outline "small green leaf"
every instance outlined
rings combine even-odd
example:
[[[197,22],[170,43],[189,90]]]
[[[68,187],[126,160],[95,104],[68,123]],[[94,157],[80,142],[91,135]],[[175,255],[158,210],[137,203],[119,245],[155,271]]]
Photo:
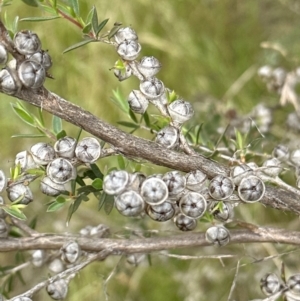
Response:
[[[18,24],[19,18],[20,17],[16,16],[13,22],[12,26],[12,30],[15,34],[16,33],[18,29]]]
[[[84,193],[86,194],[90,193],[97,192],[97,188],[96,190],[92,185],[85,185],[87,186],[83,186],[77,189],[78,194]]]
[[[60,18],[59,16],[48,16],[46,17],[29,17],[20,19],[20,21],[25,22],[35,22],[48,21]]]
[[[151,127],[149,115],[146,111],[143,115],[143,118],[145,122],[146,126],[150,128]]]
[[[129,112],[129,117],[136,123],[138,123],[138,121],[134,113],[129,109],[128,114]]]
[[[52,120],[52,128],[54,133],[56,134],[62,131],[62,122],[61,118],[57,117],[59,116],[53,115]]]
[[[104,27],[107,23],[109,19],[106,19],[104,20],[99,24],[95,33],[96,33],[96,35],[97,37],[100,32]]]
[[[64,130],[60,131],[60,132],[56,134],[56,138],[59,139],[63,138],[63,137],[67,136],[67,132],[66,134],[65,130]]]
[[[88,39],[83,41],[82,41],[69,47],[62,52],[65,53],[66,53],[70,51],[74,50],[83,46],[89,43],[94,42],[96,41],[93,39]]]
[[[62,202],[60,203],[56,201],[53,202],[53,203],[48,206],[47,211],[48,212],[54,212],[58,210],[64,206],[65,206],[66,202]]]
[[[66,201],[66,199],[64,197],[60,196],[56,197],[56,200],[54,200],[58,203],[65,203]]]
[[[35,122],[33,116],[31,114],[24,110],[18,107],[14,104],[11,104],[13,110],[16,115],[24,122],[30,125],[31,126],[35,126]]]
[[[22,220],[26,220],[27,218],[24,213],[17,208],[11,207],[12,208],[6,207],[2,207],[3,210],[8,214],[18,219]]]
[[[117,157],[118,165],[119,169],[124,170],[126,168],[126,164],[124,159],[123,156],[119,155]]]
[[[93,172],[97,178],[103,179],[104,175],[103,174],[100,170],[98,166],[94,163],[92,164],[90,164],[90,166]]]
[[[119,124],[123,126],[136,129],[139,128],[139,125],[138,125],[134,123],[123,121],[119,121],[121,122],[116,122]]]
[[[105,198],[104,209],[105,213],[108,215],[110,214],[114,206],[114,197],[111,195],[107,195],[106,200]]]
[[[45,170],[44,170],[37,168],[35,169],[30,169],[26,170],[26,173],[34,175],[41,176],[45,175]]]
[[[77,17],[80,16],[79,4],[78,0],[69,0],[69,2],[68,0],[69,4],[74,11]]]
[[[88,34],[91,30],[92,26],[91,23],[89,23],[85,26],[84,27],[82,30],[82,31],[84,34]]]
[[[46,137],[46,135],[44,134],[17,134],[10,136],[13,138],[39,138]]]
[[[87,24],[91,23],[93,15],[93,12],[95,8],[93,6],[92,8],[89,12],[86,18],[85,24],[86,23]]]
[[[117,89],[118,90],[113,90],[113,97],[110,98],[116,105],[118,107],[124,112],[127,114],[128,114],[129,108],[128,101],[122,96],[121,92]]]
[[[111,39],[116,33],[120,28],[122,24],[123,23],[115,23],[114,26],[110,31],[108,35],[108,39]]]
[[[21,1],[28,5],[34,7],[38,7],[38,4],[36,0],[23,0]]]
[[[97,189],[98,190],[102,189],[102,185],[103,183],[102,179],[96,178],[98,179],[95,179],[92,183],[93,188]]]
[[[86,197],[87,199],[87,196],[83,194],[81,195],[79,195],[73,203],[69,206],[67,220],[67,225],[71,219],[72,215],[76,212],[80,205],[83,199],[84,201]]]
[[[98,26],[98,18],[97,11],[95,7],[95,5],[93,8],[92,19],[91,21],[93,32],[96,34]]]

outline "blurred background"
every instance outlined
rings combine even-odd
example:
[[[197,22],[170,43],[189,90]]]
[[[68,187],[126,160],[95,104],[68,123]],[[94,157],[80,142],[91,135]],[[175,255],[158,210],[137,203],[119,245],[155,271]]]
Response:
[[[300,50],[299,36],[300,18],[300,0],[254,0],[250,1],[228,0],[168,0],[152,1],[148,0],[130,1],[115,0],[105,1],[80,1],[81,14],[85,17],[93,5],[97,7],[99,21],[109,18],[108,29],[116,22],[120,22],[125,26],[132,26],[138,34],[144,56],[156,56],[164,66],[158,76],[165,85],[187,100],[192,102],[196,112],[191,124],[202,124],[209,141],[216,141],[221,129],[240,116],[246,116],[260,103],[272,109],[272,120],[263,140],[255,151],[268,154],[276,144],[292,140],[296,147],[299,143],[298,132],[286,127],[287,116],[295,110],[291,104],[279,107],[279,94],[269,91],[257,75],[258,68],[263,65],[280,66],[289,71],[298,67]],[[231,259],[209,259],[183,260],[166,257],[167,251],[163,254],[153,254],[136,266],[129,264],[125,257],[111,257],[102,263],[95,263],[78,274],[71,283],[67,300],[176,301],[227,300],[239,259],[240,264],[235,287],[231,300],[243,301],[263,297],[259,287],[260,279],[268,272],[280,273],[280,262],[285,261],[287,274],[300,272],[298,252],[264,260],[262,258],[290,251],[295,247],[267,244],[253,244],[218,248],[212,247],[170,251],[174,254],[199,256],[219,254],[231,254],[237,256]],[[19,29],[30,29],[36,32],[42,41],[44,49],[48,49],[53,61],[51,72],[55,79],[47,79],[45,86],[57,94],[93,113],[100,118],[115,125],[121,120],[128,118],[112,103],[113,90],[117,89],[126,97],[132,89],[138,89],[138,80],[134,77],[120,83],[110,71],[118,57],[111,45],[94,43],[62,55],[63,50],[82,40],[81,31],[64,19],[44,22],[19,22]],[[169,235],[178,233],[171,221],[164,224],[125,218],[113,210],[110,215],[98,211],[96,199],[84,203],[74,215],[68,227],[65,224],[68,208],[52,213],[45,213],[49,199],[38,192],[38,185],[34,186],[35,201],[24,210],[29,220],[38,219],[36,229],[42,232],[77,232],[86,225],[106,224],[115,237],[128,237],[132,229],[156,230]],[[10,104],[16,101],[12,96],[0,95],[1,133],[1,169],[8,173],[17,152],[30,148],[37,140],[10,138],[15,134],[35,132],[32,128],[26,126],[13,114]],[[281,227],[289,229],[299,229],[299,220],[296,216],[256,204],[249,206],[239,206],[235,216],[248,222],[260,225]],[[23,274],[24,282],[14,279],[10,298],[48,277],[49,271],[45,268],[26,269]],[[44,15],[41,10],[26,6],[22,1],[11,1],[13,5],[3,8],[2,17],[5,12],[10,19]],[[15,258],[29,260],[30,253],[18,254],[0,254],[0,266],[14,265]],[[76,136],[79,130],[74,126],[64,123],[64,127],[69,135]],[[100,168],[113,167],[115,159],[99,161]],[[40,292],[32,300],[51,300],[44,292]],[[162,171],[148,165],[145,170],[148,174]],[[148,132],[138,131],[137,135],[152,138]],[[204,231],[208,225],[199,223],[197,230]],[[51,117],[45,112],[45,119],[51,126]],[[295,179],[287,176],[287,182]],[[158,113],[151,108],[153,115]]]

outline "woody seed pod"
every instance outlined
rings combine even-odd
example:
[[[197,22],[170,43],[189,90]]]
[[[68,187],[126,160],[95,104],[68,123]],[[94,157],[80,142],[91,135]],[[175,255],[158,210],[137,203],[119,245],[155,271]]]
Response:
[[[214,244],[219,246],[223,246],[229,243],[230,238],[230,234],[228,230],[225,227],[221,226],[213,226],[209,228],[208,228],[205,235],[207,241]]]
[[[172,126],[167,126],[163,128],[157,133],[157,135],[155,141],[159,144],[167,148],[168,149],[172,149],[176,147],[178,145],[179,137],[178,129]]]
[[[116,197],[115,198],[115,205],[117,209],[122,215],[134,217],[139,215],[144,211],[145,207],[145,203],[140,194],[133,190],[129,190],[123,192]]]
[[[81,161],[85,163],[93,163],[99,159],[101,152],[101,146],[99,142],[96,138],[90,137],[86,137],[77,143],[75,150],[76,157]]]
[[[154,77],[150,78],[149,78],[144,81],[140,83],[140,90],[145,96],[145,97],[151,101],[157,99],[161,97],[165,91],[164,85],[162,81]]]
[[[18,69],[18,74],[19,78],[23,85],[27,88],[36,89],[42,86],[46,78],[46,74],[45,69],[41,64],[35,61],[24,60],[20,65]]]
[[[39,37],[34,33],[28,30],[24,30],[19,32],[14,36],[14,43],[16,48],[19,53],[25,55],[29,55],[34,53],[40,50],[41,46],[41,43]]]
[[[183,99],[180,99],[176,100],[170,104],[169,103],[168,110],[170,115],[173,121],[174,122],[180,124],[181,124],[192,118],[193,114],[194,116],[194,111],[192,105],[188,102],[183,100]]]
[[[67,295],[68,291],[68,285],[65,279],[59,279],[49,284],[46,288],[47,292],[52,299],[57,300],[65,299]]]
[[[116,195],[124,191],[129,182],[129,176],[128,172],[122,170],[118,171],[117,170],[113,170],[108,174],[104,177],[103,184],[103,189],[107,194],[112,195]]]
[[[272,273],[268,273],[261,279],[260,284],[261,289],[264,294],[268,296],[272,295],[276,293],[280,290],[281,286],[279,278],[276,274]]]
[[[128,103],[130,108],[134,113],[143,114],[145,113],[148,107],[149,103],[149,102],[140,90],[134,90],[129,94],[128,99]]]

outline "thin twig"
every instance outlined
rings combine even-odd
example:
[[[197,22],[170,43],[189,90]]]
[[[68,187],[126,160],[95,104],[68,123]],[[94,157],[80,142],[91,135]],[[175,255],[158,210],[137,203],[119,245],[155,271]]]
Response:
[[[227,300],[230,301],[232,297],[232,295],[236,286],[236,283],[239,270],[240,264],[240,260],[238,260],[236,268],[235,276],[234,277],[231,287],[228,298]]]

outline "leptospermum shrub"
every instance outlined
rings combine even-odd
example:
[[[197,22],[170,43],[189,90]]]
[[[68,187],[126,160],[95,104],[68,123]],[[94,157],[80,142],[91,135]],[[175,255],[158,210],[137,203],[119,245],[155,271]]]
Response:
[[[213,135],[220,136],[213,144],[202,125],[196,123],[194,105],[158,78],[161,72],[169,72],[158,59],[151,55],[143,56],[143,46],[139,39],[138,26],[116,23],[109,27],[108,19],[98,20],[100,14],[94,6],[85,17],[81,14],[79,1],[28,1],[24,4],[39,7],[44,13],[42,17],[27,18],[26,21],[44,21],[62,18],[75,25],[83,35],[82,41],[67,48],[66,53],[98,41],[98,48],[107,43],[116,56],[116,62],[111,62],[112,80],[129,81],[135,77],[137,86],[125,96],[115,91],[113,100],[117,107],[126,114],[126,120],[119,121],[119,125],[125,127],[123,131],[103,121],[81,107],[75,105],[45,88],[48,80],[54,80],[50,68],[57,63],[52,58],[52,50],[44,48],[38,32],[26,29],[19,30],[18,17],[13,22],[6,17],[0,22],[0,86],[1,92],[18,99],[12,105],[12,111],[35,133],[18,136],[24,138],[36,138],[37,142],[24,149],[16,149],[10,172],[0,170],[0,251],[23,251],[22,263],[13,267],[1,266],[2,283],[0,290],[4,300],[34,300],[43,289],[51,299],[60,300],[68,298],[69,287],[87,267],[110,256],[127,257],[127,262],[136,266],[147,262],[158,253],[179,259],[219,259],[225,267],[227,258],[235,258],[235,270],[228,291],[228,301],[232,299],[236,285],[260,285],[266,300],[276,300],[283,297],[287,300],[300,300],[300,277],[296,270],[286,281],[283,263],[281,270],[262,274],[260,283],[246,280],[242,283],[240,278],[242,259],[248,256],[232,246],[247,243],[268,243],[287,245],[300,245],[300,233],[282,225],[273,228],[250,219],[243,212],[254,209],[267,212],[273,208],[278,209],[277,215],[289,210],[296,221],[300,211],[299,200],[300,196],[299,183],[300,150],[289,141],[279,142],[269,154],[262,151],[260,143],[267,140],[273,120],[274,109],[260,103],[246,116],[234,117],[226,127],[216,124]],[[36,205],[38,198],[48,200],[44,211],[56,218],[65,207],[67,224],[71,225],[81,208],[92,202],[92,208],[108,218],[116,212],[131,221],[130,234],[117,235],[123,228],[116,223],[114,231],[104,224],[87,224],[75,234],[44,233],[27,220],[27,212]],[[300,80],[298,69],[289,71],[264,65],[258,71],[258,75],[270,90],[280,94],[281,104],[292,103],[295,109],[287,118],[287,125],[299,131],[299,118],[297,86]],[[48,268],[43,280],[39,279],[28,288],[15,290],[16,278],[22,279],[21,271],[33,268],[42,270]],[[198,256],[174,254],[174,250],[182,247],[214,250],[217,255]],[[74,136],[68,134],[63,125],[63,120],[78,127],[78,134]],[[109,300],[106,285],[115,272],[115,268],[103,283],[104,297]],[[46,112],[52,114],[52,126],[48,127],[44,119]],[[137,135],[140,128],[153,138],[147,140]],[[38,107],[38,114],[34,114],[34,109],[25,102]],[[101,159],[109,163],[103,169]],[[39,187],[40,192],[33,191],[32,186]],[[293,174],[293,181],[284,179]],[[163,172],[155,166],[168,168]],[[10,3],[3,1],[2,8]]]

